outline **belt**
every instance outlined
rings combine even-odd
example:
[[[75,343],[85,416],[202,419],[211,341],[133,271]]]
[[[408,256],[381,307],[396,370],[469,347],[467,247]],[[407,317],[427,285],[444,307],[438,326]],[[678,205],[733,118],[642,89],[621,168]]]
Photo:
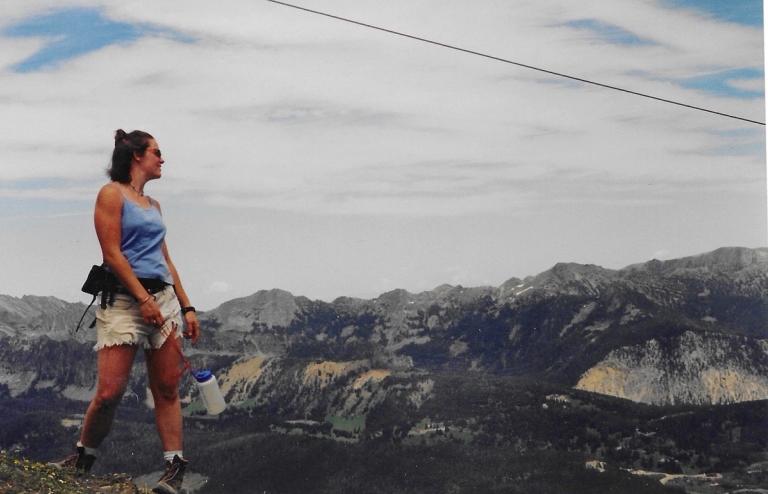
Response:
[[[167,287],[171,285],[166,285],[162,287],[145,287],[145,288],[149,294],[155,294],[162,291]],[[119,294],[124,294],[133,296],[133,294],[127,289],[122,286],[117,286],[113,291],[114,293]]]
[[[108,305],[111,306],[114,302],[115,294],[126,294],[132,296],[134,295],[122,285],[118,283],[117,284],[107,287],[101,291],[101,308],[106,309]],[[171,285],[162,280],[146,278],[137,278],[142,285],[151,295],[159,292]]]
[[[147,291],[148,293],[153,294],[157,293],[163,290],[167,287],[171,285],[162,280],[154,279],[143,278],[139,278],[139,280],[142,285]],[[114,287],[114,293],[121,294],[125,294],[132,295],[132,293],[122,285],[118,285]]]

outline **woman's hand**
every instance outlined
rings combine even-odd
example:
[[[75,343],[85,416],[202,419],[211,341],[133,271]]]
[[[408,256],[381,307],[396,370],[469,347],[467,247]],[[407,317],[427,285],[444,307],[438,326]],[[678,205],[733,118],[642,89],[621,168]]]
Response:
[[[190,311],[184,314],[185,325],[185,329],[183,333],[184,337],[192,340],[192,343],[195,344],[200,334],[200,326],[197,317],[196,313],[194,311]]]
[[[165,321],[159,306],[156,301],[154,296],[150,295],[148,299],[142,303],[140,301],[140,310],[143,320],[148,324],[158,327],[162,327]]]

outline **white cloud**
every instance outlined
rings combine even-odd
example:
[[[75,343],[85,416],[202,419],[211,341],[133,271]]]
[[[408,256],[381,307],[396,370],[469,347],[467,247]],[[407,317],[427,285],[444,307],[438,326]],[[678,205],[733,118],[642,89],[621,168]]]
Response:
[[[751,125],[556,78],[521,68],[400,38],[264,2],[225,1],[212,8],[210,2],[189,0],[158,3],[149,8],[139,2],[70,2],[66,5],[99,6],[115,21],[157,24],[196,38],[189,44],[158,36],[102,49],[41,72],[14,74],[9,68],[38,48],[40,40],[0,39],[0,199],[21,201],[89,199],[82,204],[87,209],[104,175],[116,127],[147,129],[158,138],[165,157],[164,180],[150,184],[148,191],[165,202],[232,208],[233,216],[247,216],[257,209],[308,215],[397,216],[410,218],[500,215],[502,225],[541,211],[553,214],[522,225],[531,237],[546,224],[560,224],[559,210],[583,207],[614,225],[636,220],[613,218],[616,208],[675,204],[694,216],[712,197],[735,202],[765,177],[763,152],[729,155],[721,150],[763,142],[762,128],[754,135]],[[526,63],[760,120],[764,117],[763,99],[726,98],[684,88],[669,81],[732,68],[759,67],[762,62],[762,31],[661,7],[658,1],[538,1],[516,2],[316,0],[306,6]],[[579,19],[592,19],[618,26],[658,44],[650,46],[622,46],[582,39],[564,23]],[[61,4],[57,2],[12,2],[4,7],[3,25]],[[200,275],[202,291],[213,290],[208,272]],[[676,215],[654,218],[662,231]],[[746,89],[756,82],[731,81],[732,86]],[[229,278],[234,286],[250,286],[249,280]],[[346,232],[335,231],[337,239],[323,238],[327,242],[342,242]],[[301,255],[312,258],[311,239]],[[463,261],[445,258],[450,265],[464,266]],[[239,239],[226,237],[221,244],[236,244]]]
[[[728,85],[737,89],[753,92],[763,92],[765,83],[764,79],[756,78],[750,79],[730,79],[726,81]]]

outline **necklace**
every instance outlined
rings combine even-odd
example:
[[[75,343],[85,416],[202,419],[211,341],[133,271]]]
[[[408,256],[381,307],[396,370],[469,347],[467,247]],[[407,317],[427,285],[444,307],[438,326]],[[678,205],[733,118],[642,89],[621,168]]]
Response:
[[[144,195],[143,191],[140,191],[135,188],[132,183],[129,183],[130,187],[141,197],[145,196]]]

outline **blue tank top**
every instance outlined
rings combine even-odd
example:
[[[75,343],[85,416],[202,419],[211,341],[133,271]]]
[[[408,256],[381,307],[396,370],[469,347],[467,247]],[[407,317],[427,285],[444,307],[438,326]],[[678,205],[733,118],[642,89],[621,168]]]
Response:
[[[152,200],[150,208],[145,208],[124,197],[122,208],[121,231],[121,250],[127,259],[135,275],[140,278],[149,278],[162,280],[173,285],[173,280],[162,250],[166,229],[159,211]]]

